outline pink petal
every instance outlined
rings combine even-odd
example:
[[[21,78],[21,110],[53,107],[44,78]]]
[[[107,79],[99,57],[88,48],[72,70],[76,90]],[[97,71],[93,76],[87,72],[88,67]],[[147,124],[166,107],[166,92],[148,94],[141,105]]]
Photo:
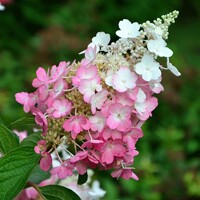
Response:
[[[114,158],[113,154],[111,149],[108,149],[104,152],[103,153],[101,158],[102,160],[102,162],[109,164],[111,164],[113,162]]]
[[[30,95],[26,92],[22,92],[20,93],[16,93],[15,96],[17,102],[23,105],[28,101],[29,97],[27,96]]]
[[[48,171],[50,169],[52,162],[52,158],[50,154],[48,153],[44,153],[43,156],[40,161],[40,168],[44,171]]]

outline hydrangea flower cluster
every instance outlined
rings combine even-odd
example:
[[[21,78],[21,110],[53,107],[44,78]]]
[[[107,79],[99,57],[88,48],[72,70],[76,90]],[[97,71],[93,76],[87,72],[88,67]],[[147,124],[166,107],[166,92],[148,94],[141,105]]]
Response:
[[[141,127],[148,118],[152,115],[152,111],[157,107],[158,103],[157,98],[153,96],[164,90],[161,84],[162,74],[162,70],[169,70],[178,77],[180,74],[176,67],[171,64],[169,60],[173,53],[167,46],[166,40],[168,36],[168,29],[170,25],[178,15],[178,11],[174,11],[157,19],[152,23],[148,21],[142,24],[136,22],[132,23],[126,19],[119,22],[119,30],[115,33],[120,38],[115,42],[110,43],[110,35],[103,32],[97,33],[88,46],[86,50],[80,53],[85,55],[83,59],[78,63],[60,62],[58,66],[55,65],[46,71],[40,66],[36,72],[37,77],[33,80],[32,84],[36,91],[32,93],[22,92],[16,94],[16,100],[24,106],[24,111],[33,113],[36,123],[41,126],[43,131],[42,135],[43,139],[39,142],[35,148],[35,152],[41,155],[40,165],[43,170],[49,170],[52,163],[51,151],[57,152],[57,149],[61,143],[65,142],[67,146],[65,149],[69,156],[64,159],[56,153],[60,165],[51,169],[52,175],[56,175],[61,179],[72,175],[75,169],[81,176],[86,172],[88,168],[98,168],[102,170],[113,169],[111,175],[116,178],[133,179],[138,180],[137,175],[133,171],[134,157],[138,155],[136,148],[136,143],[143,135]],[[163,57],[166,61],[166,67],[163,67],[157,60],[158,57]]]

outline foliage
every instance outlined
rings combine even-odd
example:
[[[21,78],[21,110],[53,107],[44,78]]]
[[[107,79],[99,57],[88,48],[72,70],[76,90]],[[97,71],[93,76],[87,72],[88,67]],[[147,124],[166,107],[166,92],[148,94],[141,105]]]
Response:
[[[14,100],[14,94],[24,88],[28,91],[32,90],[30,81],[35,77],[35,70],[41,65],[46,67],[62,60],[73,60],[78,52],[84,49],[96,32],[103,30],[110,33],[114,36],[118,21],[124,18],[141,22],[152,19],[176,9],[180,11],[179,22],[170,29],[169,47],[175,52],[173,63],[178,67],[182,74],[181,78],[175,78],[169,73],[163,77],[165,90],[159,98],[159,106],[154,113],[153,117],[144,127],[145,136],[138,145],[140,155],[135,161],[136,170],[140,178],[138,182],[133,181],[111,180],[106,172],[101,172],[97,175],[107,193],[105,199],[120,199],[124,200],[133,199],[143,200],[186,199],[199,199],[200,178],[199,174],[200,164],[198,152],[200,151],[199,140],[200,122],[199,124],[200,103],[200,70],[199,41],[200,29],[198,28],[200,13],[198,0],[190,1],[173,0],[165,1],[155,0],[133,1],[113,0],[107,1],[99,0],[77,1],[69,0],[65,1],[61,0],[53,1],[18,0],[6,6],[6,10],[0,13],[0,22],[1,26],[0,37],[0,72],[1,76],[0,83],[0,115],[8,125],[19,118],[24,116],[22,109]],[[21,125],[18,129],[27,128],[32,131],[30,127]],[[13,154],[21,149],[17,149],[8,153]],[[0,168],[4,166],[1,158]],[[18,148],[26,149],[28,146]]]

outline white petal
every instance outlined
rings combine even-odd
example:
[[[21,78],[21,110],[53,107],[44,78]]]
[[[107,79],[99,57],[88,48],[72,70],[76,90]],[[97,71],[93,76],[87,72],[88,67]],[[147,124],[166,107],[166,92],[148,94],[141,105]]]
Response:
[[[142,62],[146,64],[151,65],[154,61],[153,56],[148,54],[144,54],[143,59],[142,57]]]
[[[150,81],[152,78],[152,73],[149,71],[144,71],[146,72],[142,74],[142,78],[146,81]]]
[[[116,31],[116,35],[121,38],[128,38],[127,33],[121,30],[117,30],[119,31]]]
[[[160,50],[158,53],[159,56],[162,57],[171,57],[173,55],[173,51],[167,47],[165,47],[161,49]]]
[[[172,63],[167,63],[167,65],[168,69],[175,75],[178,76],[182,75],[181,74],[176,67],[171,64]]]
[[[131,28],[131,22],[129,20],[125,19],[123,19],[123,20],[119,22],[119,27],[121,30],[125,30],[129,28],[130,26]]]
[[[152,79],[155,80],[157,80],[160,76],[161,78],[161,70],[158,68],[156,68],[151,71],[152,73]]]
[[[139,103],[143,103],[146,99],[146,95],[143,91],[143,90],[139,88],[139,90],[137,96],[137,102]]]
[[[144,72],[146,68],[146,65],[144,63],[140,62],[141,63],[137,63],[135,66],[135,72],[140,75],[142,75]]]

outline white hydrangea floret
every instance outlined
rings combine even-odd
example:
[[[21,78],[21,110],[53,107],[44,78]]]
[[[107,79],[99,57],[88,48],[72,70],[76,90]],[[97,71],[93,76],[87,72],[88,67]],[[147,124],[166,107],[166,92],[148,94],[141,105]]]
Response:
[[[94,49],[94,48],[96,49],[96,53],[98,53],[99,52],[101,47],[105,47],[109,44],[110,40],[110,34],[106,34],[105,32],[98,32],[95,37],[92,38],[92,42],[88,45],[88,49],[90,47]],[[83,51],[78,54],[82,54],[86,52],[86,50]]]
[[[95,37],[92,38],[92,43],[96,45],[97,46],[101,46],[99,47],[106,46],[109,44],[110,40],[110,34],[106,34],[105,32],[98,32]]]
[[[178,76],[182,75],[181,74],[176,67],[172,65],[169,61],[169,58],[167,58],[167,67],[174,75]]]
[[[135,72],[140,75],[142,76],[143,80],[147,81],[156,80],[161,76],[161,72],[159,66],[160,66],[159,63],[155,62],[155,61],[152,56],[148,54],[144,54],[143,58],[142,58],[141,62],[137,63],[135,66]]]
[[[123,19],[123,20],[119,22],[119,26],[120,30],[116,31],[116,35],[122,38],[134,38],[138,36],[139,34],[140,36],[139,28],[140,30],[140,25],[136,22],[132,23],[128,20],[127,19]]]
[[[172,50],[165,46],[168,44],[161,38],[154,40],[150,40],[147,42],[147,46],[149,51],[156,54],[157,55],[161,57],[171,57],[173,54]]]
[[[0,11],[4,11],[5,10],[5,6],[0,3]]]
[[[89,194],[92,198],[93,199],[98,200],[98,199],[103,197],[106,193],[106,191],[104,191],[104,190],[100,188],[100,184],[99,181],[95,180],[96,181],[93,181],[92,187],[90,191],[89,190]]]
[[[142,89],[140,87],[137,95],[136,100],[134,107],[135,105],[135,108],[139,114],[141,114],[145,112],[146,107],[145,105],[146,95]]]

